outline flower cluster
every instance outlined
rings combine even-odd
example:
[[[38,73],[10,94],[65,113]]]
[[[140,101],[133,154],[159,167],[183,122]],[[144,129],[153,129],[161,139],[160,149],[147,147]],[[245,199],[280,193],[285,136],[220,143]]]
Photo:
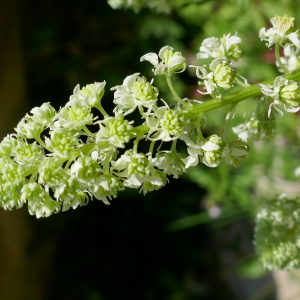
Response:
[[[102,107],[101,101],[104,94],[105,82],[96,82],[81,88],[77,85],[65,106],[56,111],[48,102],[35,108],[20,121],[16,128],[16,134],[7,136],[0,144],[0,154],[1,178],[0,187],[2,194],[0,205],[6,209],[18,208],[27,203],[30,214],[40,217],[47,217],[54,213],[85,205],[94,197],[106,204],[126,187],[139,189],[145,193],[159,189],[167,183],[167,174],[177,178],[189,167],[196,165],[200,162],[209,167],[217,167],[225,156],[227,164],[236,166],[244,159],[248,152],[248,146],[240,140],[231,142],[215,134],[205,139],[202,135],[200,122],[203,115],[197,117],[198,121],[188,116],[188,110],[192,107],[191,100],[180,98],[173,87],[171,79],[172,75],[183,72],[187,66],[186,58],[169,46],[165,46],[158,53],[147,53],[140,59],[148,61],[155,66],[154,75],[165,74],[169,88],[178,104],[171,109],[163,100],[159,100],[159,91],[154,85],[153,79],[149,81],[138,73],[126,77],[121,85],[113,87],[115,108],[110,116]],[[197,67],[197,76],[200,70],[209,90],[210,84],[215,88],[220,87],[226,90],[232,87],[235,81],[235,72],[225,58],[217,58],[210,65],[211,72],[207,75],[204,66]],[[128,117],[137,109],[143,120],[141,126],[134,126],[134,121]],[[188,156],[177,152],[176,144],[179,139],[186,145]],[[148,153],[138,153],[138,145],[141,140],[150,144]],[[100,119],[91,112],[94,107],[101,113]],[[94,133],[89,130],[89,125],[98,126],[98,130]],[[132,150],[128,147],[130,139],[134,139]],[[161,144],[157,149],[154,144],[159,140]],[[125,154],[119,155],[120,149],[125,149]],[[169,149],[160,151],[162,144]],[[232,45],[232,39],[227,35],[227,39]]]
[[[281,195],[267,202],[257,215],[255,233],[255,244],[258,255],[264,267],[270,270],[299,268],[300,264],[300,207],[300,199],[287,199],[285,195]]]

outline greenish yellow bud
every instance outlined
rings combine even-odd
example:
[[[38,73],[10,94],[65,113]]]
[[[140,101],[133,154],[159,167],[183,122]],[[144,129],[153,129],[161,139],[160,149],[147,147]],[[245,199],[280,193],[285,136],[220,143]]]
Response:
[[[300,100],[300,92],[298,83],[294,81],[290,80],[287,85],[284,86],[279,92],[279,94],[280,100],[290,105],[295,107],[299,106]]]
[[[182,134],[184,126],[185,125],[183,121],[183,115],[181,112],[177,111],[170,109],[172,110],[166,110],[163,117],[162,122],[161,120],[161,125],[164,131],[165,131],[171,136],[179,138]]]
[[[83,121],[89,120],[91,121],[84,123],[87,125],[89,125],[93,123],[93,116],[91,112],[91,108],[89,107],[80,107],[76,105],[73,106],[68,109],[68,116],[70,121],[77,123],[79,123]]]
[[[128,165],[128,174],[131,175],[137,176],[138,175],[142,176],[147,176],[149,173],[151,165],[149,161],[145,156],[144,154],[134,154],[136,155],[131,155],[131,160],[129,164]]]
[[[158,90],[155,88],[148,82],[147,81],[145,77],[138,77],[136,81],[133,86],[133,91],[137,99],[137,100],[144,101],[142,102],[153,100],[157,100],[157,98]]]
[[[234,69],[230,68],[226,63],[219,63],[216,67],[214,71],[213,79],[216,84],[220,87],[226,90],[230,88],[234,85],[236,81],[235,78],[236,73]]]
[[[129,124],[129,121],[125,120],[124,121],[124,116],[120,114],[120,115],[113,119],[109,124],[109,134],[118,142],[122,144],[124,143],[128,143],[132,135],[133,126]]]
[[[206,143],[205,144],[201,146],[201,148],[203,152],[203,157],[201,157],[201,161],[205,164],[210,167],[215,167],[219,165],[221,161],[222,155],[224,148],[224,143],[222,139],[222,138],[215,134],[206,139]]]

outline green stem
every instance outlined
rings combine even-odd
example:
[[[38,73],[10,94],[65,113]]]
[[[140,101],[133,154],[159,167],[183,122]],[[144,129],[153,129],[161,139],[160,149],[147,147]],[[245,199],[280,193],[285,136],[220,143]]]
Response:
[[[198,118],[197,121],[197,129],[198,137],[199,137],[201,141],[205,141],[205,139],[202,134],[201,128],[201,124],[200,123],[203,116],[203,113],[201,113]]]
[[[69,160],[66,164],[64,168],[66,170],[67,170],[72,162],[73,162],[74,158],[73,158]]]
[[[47,147],[45,143],[44,143],[40,137],[41,136],[38,136],[34,138],[39,142],[40,145],[50,152],[52,152],[52,150]]]
[[[282,63],[280,59],[280,50],[279,46],[280,47],[278,43],[275,43],[275,49],[276,59],[281,68],[283,69],[285,73],[290,73]]]
[[[152,157],[154,146],[156,141],[152,141],[150,145],[149,152],[149,158],[153,158]]]
[[[91,132],[85,125],[83,128],[83,129],[87,134],[94,138],[96,135]]]
[[[187,105],[188,105],[187,103],[182,100],[176,92],[173,86],[171,81],[171,77],[166,74],[166,78],[168,85],[168,86],[176,100],[182,104],[186,106]]]
[[[104,118],[109,117],[109,116],[103,108],[100,102],[99,102],[97,106],[96,107],[101,113],[104,117]]]
[[[197,104],[192,107],[187,108],[185,115],[186,119],[197,119],[200,113],[204,113],[230,104],[237,103],[243,100],[261,95],[262,93],[260,89],[257,84],[253,84],[239,91],[233,92],[226,95],[219,99],[212,99],[200,104]],[[290,80],[299,81],[300,79],[300,71],[296,71],[289,74],[282,75],[282,77],[286,78]],[[259,83],[265,85],[274,83],[275,78],[261,82]]]

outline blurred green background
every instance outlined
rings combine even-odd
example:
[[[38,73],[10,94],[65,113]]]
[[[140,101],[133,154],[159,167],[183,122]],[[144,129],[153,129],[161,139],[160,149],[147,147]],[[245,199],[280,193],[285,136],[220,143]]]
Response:
[[[299,146],[300,130],[298,114],[287,114],[279,120],[274,141],[250,143],[250,156],[237,170],[223,162],[217,169],[210,169],[204,165],[192,168],[178,180],[173,179],[162,189],[143,196],[136,190],[125,190],[108,206],[94,200],[87,206],[39,220],[29,216],[26,207],[12,212],[0,211],[0,300],[54,299],[115,300],[119,299],[142,300],[221,300],[300,299],[299,293],[293,298],[286,298],[280,291],[278,275],[265,272],[258,261],[252,244],[255,213],[266,198],[271,198],[277,193],[287,192],[290,197],[300,194],[300,186],[294,177],[294,170],[299,164]],[[253,83],[277,76],[274,51],[269,51],[257,36],[261,27],[270,26],[269,20],[273,15],[286,13],[296,17],[295,28],[300,27],[300,7],[296,1],[287,0],[277,1],[241,0],[189,2],[167,15],[146,9],[137,14],[130,10],[114,10],[103,0],[42,0],[11,0],[0,2],[0,129],[2,137],[11,132],[20,119],[33,107],[49,101],[57,109],[65,104],[77,82],[81,85],[106,80],[107,84],[102,106],[110,112],[113,108],[113,93],[108,89],[121,83],[126,76],[140,72],[149,79],[153,77],[150,64],[139,62],[141,56],[149,52],[157,52],[166,44],[182,52],[192,64],[201,64],[194,58],[204,38],[237,32],[242,39],[243,58],[236,67],[240,73]],[[191,71],[174,78],[174,85],[180,96],[201,100],[201,96],[197,91],[197,79]],[[203,135],[221,134],[227,107],[207,114],[208,123]],[[237,115],[232,124],[237,125],[243,122],[242,113],[255,110],[257,99],[251,99],[238,104]],[[163,77],[156,76],[154,85],[160,89],[160,97],[173,104]],[[293,272],[294,280],[298,280],[297,274]]]

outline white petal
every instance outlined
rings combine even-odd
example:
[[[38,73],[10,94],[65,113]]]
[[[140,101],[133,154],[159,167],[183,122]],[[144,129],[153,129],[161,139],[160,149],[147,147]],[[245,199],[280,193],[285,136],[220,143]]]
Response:
[[[164,54],[167,50],[171,50],[175,49],[169,46],[164,46],[164,47],[160,49],[158,56],[163,60],[164,60]]]
[[[202,146],[200,147],[205,151],[215,151],[220,149],[220,147],[218,145],[208,141]]]
[[[146,60],[147,61],[148,61],[155,66],[156,65],[158,64],[158,57],[156,53],[147,53],[149,54],[144,54],[146,55],[142,56],[140,60],[141,62]]]

